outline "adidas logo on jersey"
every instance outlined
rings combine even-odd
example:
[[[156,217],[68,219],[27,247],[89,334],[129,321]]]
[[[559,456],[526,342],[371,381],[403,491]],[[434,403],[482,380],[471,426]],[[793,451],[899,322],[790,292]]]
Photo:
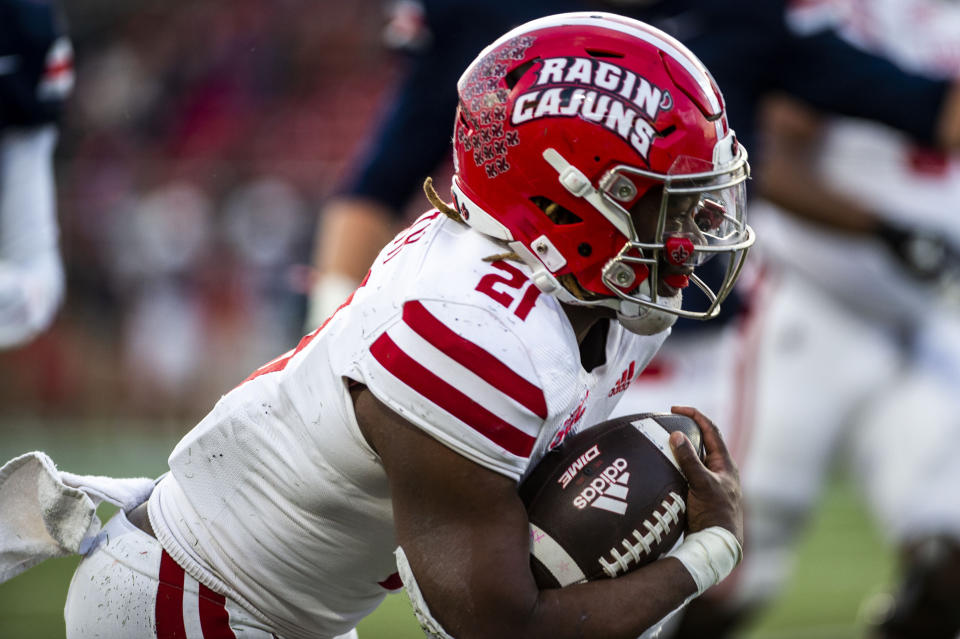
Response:
[[[590,506],[620,515],[624,515],[628,505],[626,500],[629,491],[628,486],[630,474],[627,470],[628,465],[626,459],[618,458],[589,483],[573,501],[573,505],[580,510]]]
[[[565,438],[582,418],[586,410],[586,403],[589,397],[589,389],[586,393],[572,413],[567,418],[549,445],[547,450],[551,450],[562,443]]]
[[[628,368],[622,372],[620,378],[613,388],[608,392],[608,397],[612,397],[617,394],[626,390],[630,385],[635,375],[635,362],[631,361]]]

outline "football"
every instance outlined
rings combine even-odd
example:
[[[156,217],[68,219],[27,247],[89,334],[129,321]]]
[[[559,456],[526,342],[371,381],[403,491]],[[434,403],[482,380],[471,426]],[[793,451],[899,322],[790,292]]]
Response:
[[[655,560],[672,548],[686,528],[687,483],[680,471],[668,443],[669,433],[678,430],[684,432],[703,459],[704,453],[700,429],[692,418],[672,413],[643,413],[618,418],[595,425],[568,437],[544,457],[521,484],[519,492],[528,512],[531,540],[531,567],[539,588],[555,588],[586,581],[617,577]]]

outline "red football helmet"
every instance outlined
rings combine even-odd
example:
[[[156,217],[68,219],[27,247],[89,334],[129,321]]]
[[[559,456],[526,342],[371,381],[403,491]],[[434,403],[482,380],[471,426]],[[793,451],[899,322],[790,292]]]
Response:
[[[715,316],[738,275],[754,235],[745,221],[745,182],[750,174],[745,152],[729,128],[721,93],[703,64],[678,41],[645,23],[611,14],[587,12],[547,16],[516,28],[483,50],[458,81],[459,105],[454,134],[453,200],[462,217],[476,230],[506,242],[532,269],[536,285],[567,303],[609,306],[618,311],[621,321],[630,328],[630,320],[649,315],[687,316],[704,319]],[[717,253],[730,254],[724,280],[714,291],[692,269]],[[702,313],[681,309],[679,292],[689,279],[709,297],[710,307]]]

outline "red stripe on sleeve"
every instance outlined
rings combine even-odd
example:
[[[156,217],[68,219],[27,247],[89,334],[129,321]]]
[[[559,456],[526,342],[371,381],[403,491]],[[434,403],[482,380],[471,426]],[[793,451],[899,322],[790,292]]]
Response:
[[[155,610],[157,639],[186,639],[186,634],[183,616],[183,599],[184,571],[164,550],[161,557],[158,586]]]
[[[371,345],[370,350],[375,359],[392,374],[428,400],[473,428],[488,439],[515,455],[523,457],[529,457],[535,442],[534,438],[498,417],[418,363],[397,346],[385,332]]]
[[[229,624],[229,614],[225,607],[226,598],[200,583],[199,588],[199,615],[203,639],[237,639]]]
[[[546,420],[547,412],[545,398],[541,389],[524,378],[487,351],[470,341],[458,335],[433,315],[419,301],[411,301],[404,304],[403,319],[406,324],[429,343],[541,418]]]

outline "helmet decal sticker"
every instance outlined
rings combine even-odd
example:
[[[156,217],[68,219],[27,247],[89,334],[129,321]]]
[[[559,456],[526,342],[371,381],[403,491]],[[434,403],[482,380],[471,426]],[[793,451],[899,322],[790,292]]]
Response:
[[[662,108],[668,108],[673,104],[668,92],[658,87],[646,79],[625,68],[609,62],[581,57],[557,57],[544,59],[535,85],[584,85],[619,96],[634,103],[637,107],[645,112],[649,120],[655,120],[658,112]]]
[[[652,123],[660,111],[672,108],[673,100],[668,90],[662,89],[638,74],[612,63],[583,57],[555,57],[543,60],[534,88],[518,97],[511,115],[511,124],[516,125],[548,117],[578,117],[597,123],[625,140],[644,160],[648,160],[650,146],[656,133]]]

